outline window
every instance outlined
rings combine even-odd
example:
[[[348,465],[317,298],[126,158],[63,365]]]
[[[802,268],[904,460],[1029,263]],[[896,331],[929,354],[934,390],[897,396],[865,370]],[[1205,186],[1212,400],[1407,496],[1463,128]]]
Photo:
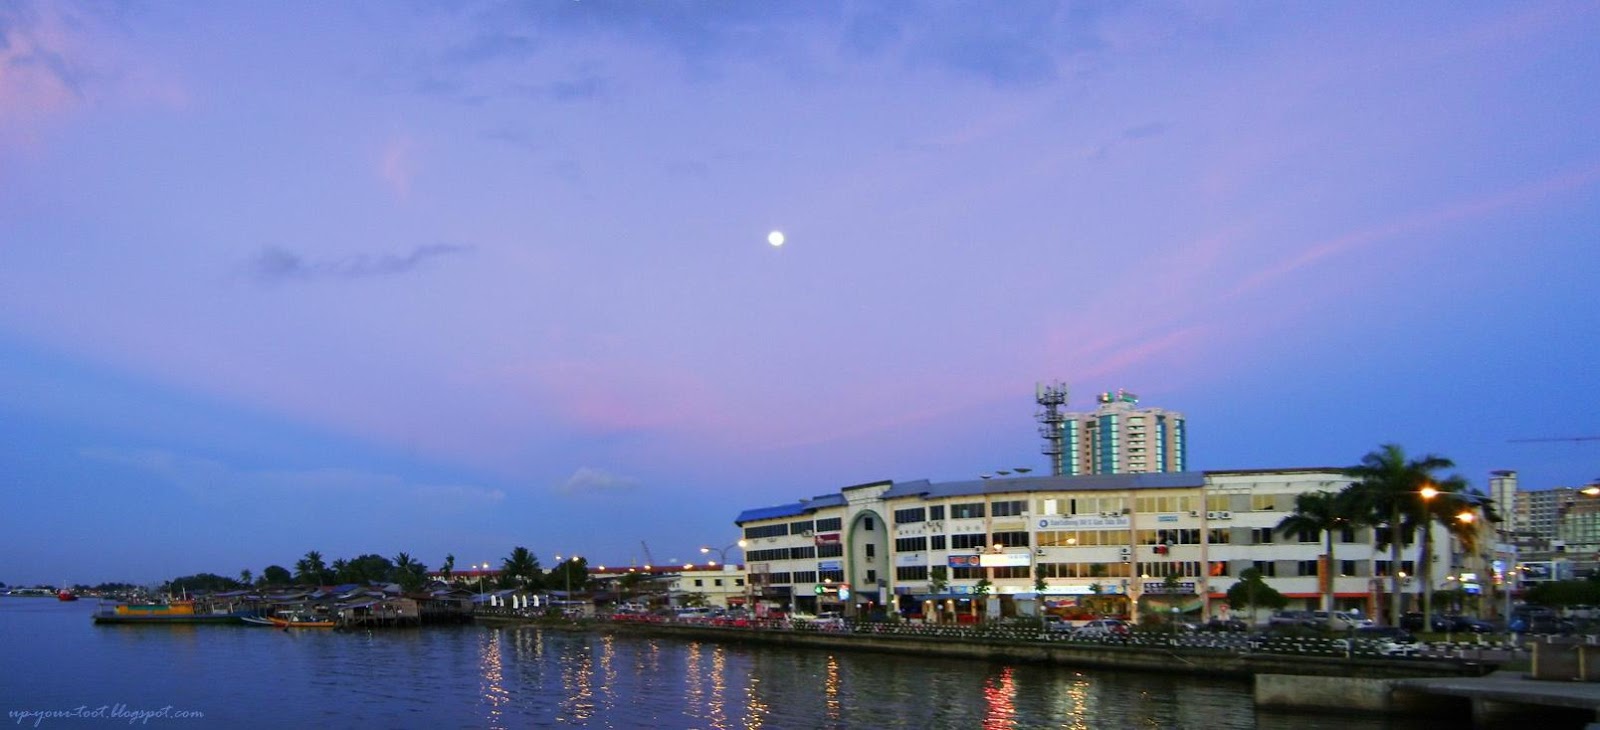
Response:
[[[817,558],[840,557],[843,555],[843,543],[827,543],[815,547],[815,555]],[[755,557],[748,560],[754,561]]]
[[[919,581],[928,579],[928,568],[925,566],[904,566],[896,568],[896,581]]]
[[[866,581],[868,586],[876,586],[877,582],[877,575],[876,570],[866,570]]]
[[[992,503],[992,516],[996,517],[1009,516],[1019,516],[1025,514],[1026,508],[1026,501],[1022,500],[1012,500]]]
[[[842,529],[842,518],[836,518],[819,519],[815,521],[815,530],[819,532],[836,532]]]
[[[1301,531],[1297,533],[1298,542],[1303,543],[1316,543],[1320,542],[1320,534],[1314,531]]]
[[[929,507],[929,520],[945,520],[945,505],[934,505]]]
[[[790,534],[802,534],[807,531],[810,531],[814,529],[814,522],[807,520],[809,521],[794,522],[789,525]]]
[[[927,550],[927,538],[923,536],[900,538],[896,539],[894,550],[898,553],[919,552]]]
[[[1297,571],[1296,575],[1302,577],[1311,576],[1313,577],[1318,575],[1318,560],[1302,560],[1297,562]]]
[[[1351,560],[1340,560],[1340,570],[1339,575],[1346,577],[1354,576],[1358,575],[1357,561]]]
[[[987,542],[986,535],[982,533],[974,534],[959,534],[950,536],[952,549],[970,549],[987,547]]]
[[[1253,561],[1252,566],[1259,572],[1262,577],[1276,577],[1276,563],[1273,561]]]
[[[1224,528],[1213,528],[1208,531],[1208,542],[1211,544],[1230,544],[1231,530]]]
[[[790,548],[790,559],[809,559],[815,557],[817,548],[810,546],[805,547]]]
[[[874,531],[874,521],[872,517],[866,517],[863,521],[863,529],[866,531]]]
[[[719,578],[720,579],[714,579],[714,586],[720,587],[724,586],[724,580]]]
[[[932,535],[930,541],[930,550],[943,550],[947,549],[947,535]]]
[[[768,537],[776,537],[788,535],[788,524],[778,524],[774,525],[754,526],[745,528],[744,535],[746,539],[754,539]]]
[[[894,511],[893,516],[896,524],[907,524],[920,523],[925,521],[926,508],[918,507],[917,508],[903,509]]]
[[[1338,540],[1341,543],[1354,543],[1356,540],[1356,531],[1354,527],[1347,527],[1340,528]]]
[[[703,579],[694,579],[694,586],[698,587],[702,587],[704,584]]]
[[[844,572],[841,570],[818,570],[819,582],[826,582],[830,581],[843,583],[844,579]]]
[[[993,534],[993,539],[991,544],[999,544],[1005,547],[1028,547],[1030,544],[1029,533],[1025,531],[1008,531],[1006,532],[998,532]]]
[[[1264,494],[1251,495],[1251,508],[1255,511],[1274,511],[1280,495]]]
[[[994,575],[995,579],[1017,579],[1030,577],[1029,566],[1009,566],[994,568]]]
[[[875,544],[868,543],[864,545],[865,549],[865,556],[870,559],[876,556],[875,548],[876,548]]]
[[[1272,544],[1274,530],[1271,528],[1252,528],[1252,544]]]
[[[983,503],[968,503],[950,505],[951,519],[983,518],[985,515],[985,507]]]
[[[793,573],[793,578],[795,583],[818,583],[816,571],[798,571]]]
[[[985,569],[974,567],[954,567],[950,569],[951,578],[957,580],[974,580],[983,578]]]

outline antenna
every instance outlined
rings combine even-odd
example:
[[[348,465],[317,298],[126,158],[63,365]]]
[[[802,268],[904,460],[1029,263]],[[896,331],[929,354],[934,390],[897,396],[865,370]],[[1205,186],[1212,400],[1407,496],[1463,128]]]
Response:
[[[1068,388],[1065,383],[1036,384],[1036,402],[1041,408],[1035,415],[1040,424],[1038,432],[1046,440],[1041,450],[1050,460],[1052,475],[1059,476],[1065,473],[1063,450],[1065,416],[1059,410],[1068,401]]]

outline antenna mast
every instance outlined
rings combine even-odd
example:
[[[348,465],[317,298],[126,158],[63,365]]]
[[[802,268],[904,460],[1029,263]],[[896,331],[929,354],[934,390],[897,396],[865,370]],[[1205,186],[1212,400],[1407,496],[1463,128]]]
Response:
[[[1065,468],[1063,443],[1064,439],[1063,426],[1066,419],[1059,409],[1068,401],[1068,389],[1065,383],[1057,382],[1049,384],[1040,383],[1036,385],[1036,401],[1040,408],[1035,417],[1039,422],[1039,434],[1046,440],[1041,450],[1050,460],[1052,475],[1059,476],[1064,475]]]

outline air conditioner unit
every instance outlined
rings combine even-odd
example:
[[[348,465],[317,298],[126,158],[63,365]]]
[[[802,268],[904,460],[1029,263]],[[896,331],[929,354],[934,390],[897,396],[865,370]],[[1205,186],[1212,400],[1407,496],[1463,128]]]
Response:
[[[1190,510],[1188,513],[1190,517],[1198,517],[1200,513],[1196,510]]]
[[[1225,520],[1232,519],[1232,513],[1229,511],[1218,511],[1218,519]]]
[[[1034,553],[1038,556],[1044,556],[1045,552],[1043,548],[1036,548]]]
[[[1206,514],[1207,519],[1216,520],[1214,519],[1219,519],[1219,511],[1208,511]]]
[[[814,537],[814,530],[805,530],[802,532],[802,536],[807,537]]]

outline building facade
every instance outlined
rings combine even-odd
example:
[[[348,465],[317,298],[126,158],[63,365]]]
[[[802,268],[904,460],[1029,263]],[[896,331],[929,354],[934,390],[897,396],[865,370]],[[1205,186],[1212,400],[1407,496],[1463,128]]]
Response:
[[[736,521],[743,532],[750,583],[759,610],[890,612],[932,620],[954,620],[1028,601],[1062,613],[1081,608],[1137,617],[1152,610],[1177,610],[1201,619],[1226,615],[1226,593],[1246,569],[1254,568],[1296,608],[1318,608],[1324,581],[1332,582],[1337,607],[1378,611],[1393,568],[1414,577],[1419,547],[1406,544],[1401,566],[1391,566],[1388,553],[1374,548],[1374,529],[1354,526],[1334,535],[1334,558],[1327,561],[1321,535],[1281,535],[1275,528],[1293,509],[1296,494],[1318,491],[1338,492],[1351,482],[1338,468],[1041,476],[936,483],[925,481],[867,483],[786,505],[745,511]],[[1442,544],[1435,559],[1448,562],[1450,553]],[[1421,585],[1409,578],[1405,592],[1418,593]],[[1433,571],[1441,581],[1450,569]]]
[[[1098,397],[1099,406],[1094,412],[1065,414],[1061,420],[1062,470],[1064,475],[1154,473],[1181,472],[1186,469],[1186,421],[1181,413],[1157,408],[1139,408],[1137,396],[1122,390],[1115,393],[1101,393]]]

